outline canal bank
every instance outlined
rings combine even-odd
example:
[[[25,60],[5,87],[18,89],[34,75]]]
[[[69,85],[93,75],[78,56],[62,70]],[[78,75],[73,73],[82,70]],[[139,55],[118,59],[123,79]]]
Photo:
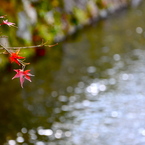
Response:
[[[50,0],[46,1],[38,0],[20,0],[22,1],[14,0],[9,1],[5,1],[1,2],[1,12],[0,10],[1,15],[6,15],[11,21],[16,22],[18,28],[16,32],[16,37],[20,38],[19,40],[12,38],[15,40],[10,40],[10,45],[22,44],[22,39],[24,44],[35,44],[39,43],[43,39],[47,42],[49,39],[49,43],[62,41],[69,35],[73,34],[79,29],[83,28],[84,26],[89,25],[93,22],[98,20],[101,18],[106,18],[109,14],[116,13],[123,8],[134,7],[140,4],[141,0],[85,0]],[[14,31],[9,30],[9,33],[5,33],[10,37],[12,37],[11,33],[15,33]]]

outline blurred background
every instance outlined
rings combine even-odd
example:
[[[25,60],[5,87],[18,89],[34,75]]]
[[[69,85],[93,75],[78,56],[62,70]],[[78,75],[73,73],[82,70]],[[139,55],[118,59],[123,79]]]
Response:
[[[58,45],[50,48],[45,46],[41,48],[29,48],[21,49],[20,54],[26,57],[25,61],[32,63],[26,68],[31,70],[31,73],[35,75],[32,79],[32,82],[25,81],[23,90],[20,86],[19,79],[10,80],[16,73],[12,70],[20,67],[15,64],[10,64],[7,55],[1,54],[0,59],[0,142],[1,145],[145,145],[145,90],[144,92],[145,81],[145,2],[140,0],[44,0],[5,0],[0,2],[1,7],[0,12],[0,16],[7,15],[5,19],[7,19],[11,22],[15,23],[18,28],[5,26],[0,26],[1,35],[9,36],[0,38],[0,42],[8,46],[16,47],[40,45],[43,41],[52,44],[58,43]]]

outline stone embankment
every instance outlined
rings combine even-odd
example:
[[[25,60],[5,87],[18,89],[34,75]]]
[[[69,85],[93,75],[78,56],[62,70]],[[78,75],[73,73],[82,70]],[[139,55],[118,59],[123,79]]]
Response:
[[[68,35],[70,35],[77,31],[78,29],[84,27],[82,26],[88,25],[94,21],[98,20],[100,18],[105,18],[111,13],[116,13],[118,9],[119,10],[123,8],[126,8],[130,6],[136,6],[142,1],[140,0],[62,0],[44,1],[38,2],[40,1],[34,1],[33,3],[28,0],[22,0],[23,10],[23,11],[19,13],[19,22],[21,27],[19,28],[18,33],[19,37],[26,38],[24,39],[29,39],[36,38],[32,36],[36,34],[36,33],[42,37],[44,39],[48,39],[53,42],[54,41],[60,41],[66,37]],[[26,18],[29,23],[24,23]],[[33,29],[30,33],[30,26]],[[24,28],[28,28],[27,30],[23,30]],[[31,32],[34,32],[33,35]],[[39,20],[38,22],[38,18],[40,18]],[[36,26],[35,28],[32,26]],[[47,8],[44,7],[47,6]]]

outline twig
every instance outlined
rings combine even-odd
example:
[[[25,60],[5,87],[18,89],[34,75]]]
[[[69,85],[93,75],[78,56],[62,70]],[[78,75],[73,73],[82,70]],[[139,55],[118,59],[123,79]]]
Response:
[[[58,45],[58,43],[51,45],[46,45],[42,44],[40,45],[32,46],[18,47],[7,47],[7,49],[20,49],[33,48],[47,46],[48,47],[52,47]],[[2,47],[0,47],[0,49],[3,49],[3,46],[0,44]],[[5,48],[4,47],[4,49],[5,49]]]
[[[11,54],[11,50],[10,52],[9,48],[6,48],[1,42],[0,44],[2,47],[0,48],[5,50],[10,54]]]

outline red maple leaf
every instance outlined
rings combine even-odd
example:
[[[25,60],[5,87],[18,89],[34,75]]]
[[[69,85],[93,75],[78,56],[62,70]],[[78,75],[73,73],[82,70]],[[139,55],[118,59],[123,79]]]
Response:
[[[10,22],[7,20],[3,20],[2,24],[0,25],[5,25],[3,24],[10,26],[16,27],[15,24],[15,23]]]
[[[31,80],[30,76],[35,76],[29,73],[30,70],[25,70],[25,71],[21,69],[14,69],[14,72],[15,70],[17,74],[11,79],[18,78],[20,78],[20,83],[22,88],[23,88],[23,84],[25,80],[25,79],[31,82]]]
[[[18,55],[19,51],[17,52],[13,53],[15,52],[11,53],[10,52],[10,57],[9,58],[11,63],[15,62],[16,63],[19,65],[20,65],[19,59],[23,59],[26,58]]]

